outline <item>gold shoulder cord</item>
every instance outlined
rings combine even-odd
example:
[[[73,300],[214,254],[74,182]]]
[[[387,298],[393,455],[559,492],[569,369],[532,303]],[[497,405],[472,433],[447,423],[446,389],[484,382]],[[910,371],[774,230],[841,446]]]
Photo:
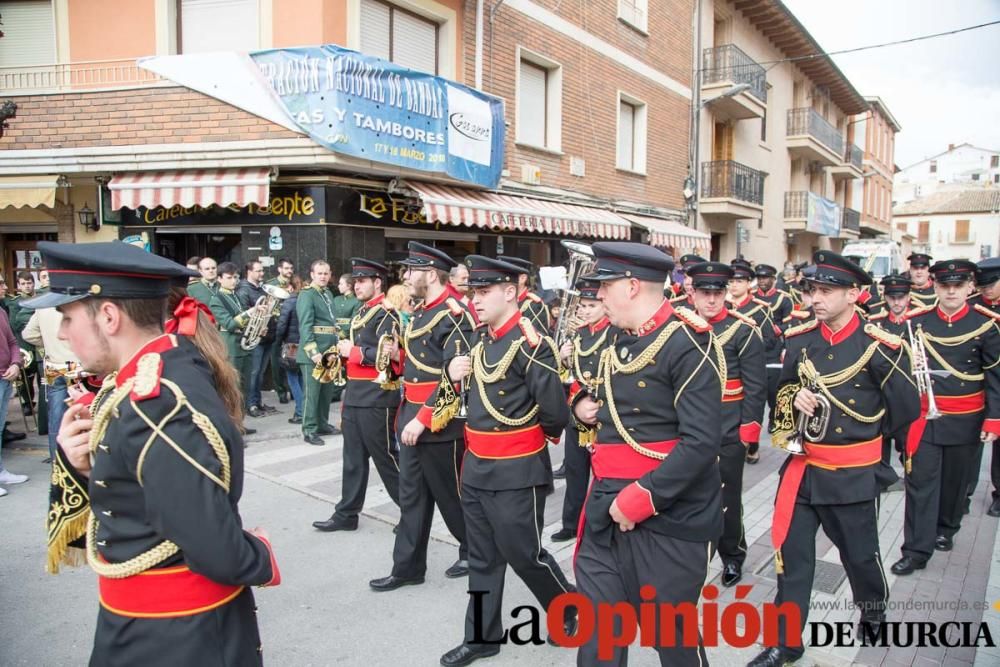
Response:
[[[433,330],[442,319],[449,314],[449,310],[445,309],[435,315],[428,324],[424,325],[417,329],[413,329],[413,319],[409,323],[403,339],[403,345],[407,360],[411,360],[416,367],[425,373],[436,375],[442,375],[443,369],[430,366],[419,361],[411,352],[409,346],[409,341],[418,339]]]
[[[849,367],[827,375],[820,375],[810,359],[806,359],[798,364],[798,373],[802,386],[815,386],[835,406],[850,417],[862,423],[874,423],[880,420],[886,412],[884,407],[872,416],[866,416],[850,408],[832,394],[831,389],[851,380],[871,359],[881,344],[876,340],[871,343],[859,359]]]
[[[146,453],[157,437],[163,440],[194,467],[218,484],[228,493],[231,480],[231,467],[229,453],[222,437],[209,417],[195,409],[178,385],[167,379],[160,378],[160,384],[170,389],[178,403],[157,425],[142,412],[133,400],[131,404],[135,412],[153,430],[141,451],[137,465],[137,481],[142,484],[142,467]],[[98,555],[96,537],[99,523],[91,511],[88,523],[87,538],[87,560],[92,569],[101,576],[114,579],[133,576],[149,569],[178,553],[180,548],[173,542],[166,540],[149,550],[121,563],[105,563]],[[189,455],[163,431],[164,426],[184,408],[190,412],[192,421],[205,437],[221,464],[221,479],[209,472]],[[131,392],[135,380],[130,379],[114,391],[110,398],[102,403],[94,420],[94,426],[89,439],[92,454],[101,443],[112,419],[118,416],[117,407]]]
[[[984,380],[986,374],[982,373],[971,374],[960,372],[947,362],[935,348],[933,343],[949,347],[964,344],[976,336],[981,335],[989,330],[993,325],[993,321],[988,321],[976,330],[960,336],[950,337],[939,337],[928,334],[921,326],[917,334],[923,338],[925,350],[936,360],[943,370],[947,371],[951,375],[961,380],[973,382]]]
[[[514,427],[522,426],[530,422],[540,411],[537,404],[523,416],[519,418],[511,418],[499,412],[489,400],[485,387],[486,384],[492,384],[503,379],[520,350],[526,338],[522,337],[516,340],[498,362],[490,368],[485,359],[485,349],[481,341],[472,349],[473,373],[478,391],[483,404],[490,416],[498,422],[507,426]]]
[[[353,345],[354,339],[355,331],[364,328],[379,311],[385,309],[378,307],[373,307],[362,317],[355,316],[351,321],[349,333],[350,339]]]
[[[580,365],[580,359],[589,357],[603,347],[606,341],[608,332],[606,328],[590,348],[584,349],[580,347],[581,338],[578,336],[574,338],[572,360],[574,376],[577,380],[589,386],[593,382],[597,381],[597,377],[591,378],[585,378]]]

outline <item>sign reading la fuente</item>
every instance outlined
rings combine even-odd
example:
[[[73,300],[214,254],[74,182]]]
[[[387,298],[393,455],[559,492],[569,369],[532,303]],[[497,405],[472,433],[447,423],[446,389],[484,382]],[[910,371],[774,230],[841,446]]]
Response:
[[[334,152],[417,170],[442,173],[460,180],[492,188],[498,185],[503,162],[504,121],[502,100],[457,83],[333,45],[260,51],[249,54],[292,120],[314,140]]]
[[[326,202],[324,187],[289,188],[271,187],[268,206],[252,204],[244,208],[234,204],[227,207],[212,206],[208,207],[197,206],[189,207],[181,206],[131,209],[121,209],[120,224],[131,226],[153,225],[246,224],[278,225],[285,224],[322,223],[326,221]]]

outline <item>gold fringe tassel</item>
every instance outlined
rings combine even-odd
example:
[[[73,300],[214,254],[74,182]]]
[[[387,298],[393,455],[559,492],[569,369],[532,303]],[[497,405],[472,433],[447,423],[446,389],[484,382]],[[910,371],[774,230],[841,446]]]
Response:
[[[69,545],[82,538],[86,534],[89,510],[80,513],[62,524],[57,533],[49,537],[47,548],[47,558],[45,571],[51,574],[59,574],[61,564],[72,567],[79,567],[86,563],[85,552],[84,548]]]
[[[440,383],[438,392],[432,413],[431,426],[431,432],[438,432],[445,428],[450,421],[459,413],[461,401],[454,387],[447,379],[443,377]]]
[[[579,446],[585,448],[592,447],[596,441],[596,429],[588,428],[587,429],[579,431],[578,440]]]
[[[776,574],[784,574],[784,568],[783,561],[780,549],[779,549],[774,552],[775,566],[775,570]]]
[[[907,456],[905,462],[905,471],[906,475],[910,475],[912,472],[912,456]]]

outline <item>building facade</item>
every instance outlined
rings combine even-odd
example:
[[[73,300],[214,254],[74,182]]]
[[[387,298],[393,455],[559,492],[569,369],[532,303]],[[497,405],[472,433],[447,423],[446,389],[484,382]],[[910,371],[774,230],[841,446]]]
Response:
[[[902,129],[882,99],[877,97],[866,97],[870,109],[852,120],[855,130],[855,141],[863,150],[863,166],[864,172],[860,214],[860,229],[862,237],[892,237],[892,219],[895,135]]]
[[[982,259],[997,256],[1000,251],[1000,189],[989,185],[974,187],[959,185],[943,185],[935,193],[897,206],[893,214],[894,224],[898,232],[913,235],[913,249],[928,253],[937,260],[954,259],[967,259],[977,262]]]
[[[947,150],[901,169],[895,176],[894,194],[896,203],[901,204],[934,194],[941,186],[951,184],[986,185],[1000,186],[1000,149],[987,149],[964,143],[958,145],[950,144]]]

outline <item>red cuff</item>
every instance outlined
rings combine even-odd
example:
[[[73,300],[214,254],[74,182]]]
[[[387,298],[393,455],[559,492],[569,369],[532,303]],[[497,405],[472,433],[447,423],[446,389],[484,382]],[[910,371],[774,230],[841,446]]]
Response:
[[[254,537],[261,541],[265,546],[269,554],[272,576],[268,582],[261,585],[266,587],[273,586],[278,586],[281,582],[281,576],[272,546],[268,540],[257,534],[249,533]]]
[[[548,443],[558,445],[561,439],[561,435],[557,436],[551,436],[545,435],[545,439]]]
[[[357,365],[364,365],[364,359],[362,353],[362,349],[358,346],[352,346],[351,350],[348,357],[348,361]]]
[[[425,405],[419,410],[415,418],[428,429],[431,429],[433,409]]]
[[[569,389],[568,401],[567,401],[569,405],[572,405],[576,396],[581,390],[582,388],[578,380],[574,380]]]
[[[619,510],[632,522],[639,523],[657,513],[653,504],[651,493],[636,481],[622,490],[617,496],[616,500]]]
[[[760,423],[754,422],[747,424],[742,424],[739,429],[739,437],[741,442],[750,443],[754,443],[759,442],[762,427]]]
[[[1000,436],[1000,419],[985,419],[981,430],[988,433],[994,434]]]

